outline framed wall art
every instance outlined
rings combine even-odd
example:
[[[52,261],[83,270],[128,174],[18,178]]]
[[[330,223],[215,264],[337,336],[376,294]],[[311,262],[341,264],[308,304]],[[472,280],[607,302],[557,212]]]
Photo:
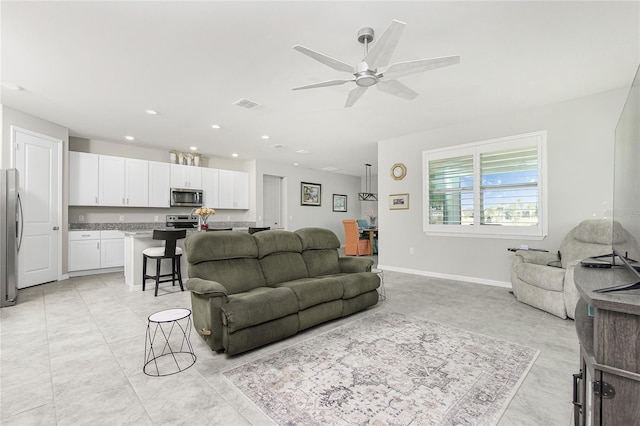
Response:
[[[393,194],[389,195],[389,207],[391,210],[404,209],[409,209],[409,193],[403,194]]]
[[[301,182],[301,206],[321,206],[321,184],[311,183],[305,182]]]
[[[347,197],[346,195],[338,194],[333,194],[333,211],[336,212],[347,212]]]

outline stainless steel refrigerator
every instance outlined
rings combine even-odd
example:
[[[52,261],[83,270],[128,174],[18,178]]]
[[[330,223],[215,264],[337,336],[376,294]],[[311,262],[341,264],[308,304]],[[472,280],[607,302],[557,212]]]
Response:
[[[22,213],[20,199],[18,191],[18,171],[14,169],[1,169],[0,174],[0,286],[0,308],[15,305],[17,300],[18,290],[17,282],[18,278],[18,254],[22,237]]]

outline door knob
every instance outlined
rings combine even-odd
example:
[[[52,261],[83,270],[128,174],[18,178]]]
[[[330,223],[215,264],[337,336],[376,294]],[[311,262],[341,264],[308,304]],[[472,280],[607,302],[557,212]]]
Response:
[[[59,227],[58,226],[54,226],[53,229],[53,230],[57,230],[55,231],[59,230]]]

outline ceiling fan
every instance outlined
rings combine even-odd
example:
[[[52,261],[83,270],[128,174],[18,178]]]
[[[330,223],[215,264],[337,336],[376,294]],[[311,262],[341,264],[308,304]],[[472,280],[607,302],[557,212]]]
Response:
[[[294,49],[336,70],[353,74],[354,78],[333,80],[292,88],[298,90],[340,85],[351,82],[355,82],[357,86],[349,92],[346,102],[345,107],[351,107],[364,93],[368,87],[376,85],[380,91],[406,99],[411,100],[418,96],[416,92],[397,80],[396,78],[459,63],[460,56],[452,56],[424,59],[397,63],[387,66],[396,47],[406,24],[397,20],[393,20],[390,25],[369,50],[369,43],[373,41],[374,31],[370,28],[363,28],[358,33],[358,41],[364,45],[365,57],[354,67],[350,64],[297,44]],[[388,67],[381,71],[377,70],[382,67]]]

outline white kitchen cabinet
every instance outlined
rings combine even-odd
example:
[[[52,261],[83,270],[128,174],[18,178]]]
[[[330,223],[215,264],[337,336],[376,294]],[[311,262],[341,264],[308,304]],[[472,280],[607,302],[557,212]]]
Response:
[[[68,272],[95,269],[99,269],[101,260],[100,243],[100,231],[69,231],[68,258]]]
[[[130,159],[125,159],[125,206],[130,207],[147,207],[149,203],[149,182],[148,161],[144,160]]]
[[[70,272],[89,270],[96,270],[104,268],[122,267],[124,264],[124,232],[115,230],[107,231],[69,231],[68,270]]]
[[[148,162],[144,160],[140,160],[109,156],[99,155],[99,204],[103,206],[148,207]]]
[[[99,204],[102,206],[125,206],[125,158],[100,155],[99,158]]]
[[[124,234],[122,231],[112,230],[100,232],[100,268],[123,267],[124,265]]]
[[[169,163],[149,162],[148,194],[149,198],[148,203],[148,207],[157,207],[166,208],[170,207],[170,192],[171,184],[170,180],[171,176],[171,168]]]
[[[218,208],[225,209],[249,209],[249,177],[248,173],[244,172],[224,170],[219,170]]]
[[[203,204],[205,206],[214,208],[218,207],[219,201],[219,170],[211,168],[202,168]]]
[[[96,206],[99,202],[99,155],[88,153],[69,151],[69,205],[76,206]]]
[[[180,165],[176,164],[171,164],[171,187],[174,188],[202,189],[202,168],[193,166]]]

